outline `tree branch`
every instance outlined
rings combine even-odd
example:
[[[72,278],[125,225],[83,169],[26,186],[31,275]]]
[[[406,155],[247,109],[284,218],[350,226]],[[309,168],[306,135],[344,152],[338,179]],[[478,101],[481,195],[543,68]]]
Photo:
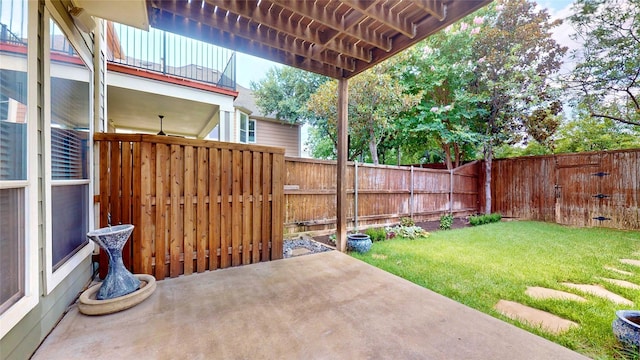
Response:
[[[608,115],[593,113],[592,111],[591,116],[596,117],[609,119],[627,124],[631,125],[640,126],[640,121],[635,121],[624,119],[625,118],[616,117]]]

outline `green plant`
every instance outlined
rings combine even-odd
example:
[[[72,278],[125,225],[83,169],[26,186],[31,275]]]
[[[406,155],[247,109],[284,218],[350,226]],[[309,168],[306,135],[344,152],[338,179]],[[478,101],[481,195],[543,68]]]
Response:
[[[402,217],[400,220],[400,226],[404,227],[408,227],[415,226],[415,223],[413,219],[408,217]]]
[[[328,241],[335,246],[336,244],[336,234],[334,233],[329,236]]]
[[[431,235],[419,226],[403,226],[399,225],[394,227],[387,230],[387,233],[393,234],[393,237],[397,236],[398,237],[409,239],[425,238]]]
[[[444,230],[448,230],[451,229],[453,223],[453,219],[454,219],[452,214],[445,214],[440,217],[440,229]]]
[[[492,213],[494,214],[487,214],[470,216],[469,219],[469,223],[473,226],[475,226],[487,224],[501,221],[501,214],[497,213]]]
[[[387,233],[384,228],[368,228],[364,233],[370,236],[370,237],[373,242],[382,241],[386,240],[387,236]]]

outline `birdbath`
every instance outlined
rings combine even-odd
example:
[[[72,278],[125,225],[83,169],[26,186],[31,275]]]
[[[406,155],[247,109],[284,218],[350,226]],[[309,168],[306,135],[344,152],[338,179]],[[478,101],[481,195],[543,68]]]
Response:
[[[111,299],[123,296],[136,291],[140,288],[140,280],[129,271],[123,264],[122,250],[133,230],[134,226],[130,224],[111,226],[94,230],[87,233],[87,237],[99,244],[107,253],[109,258],[108,272],[96,295],[96,299],[101,300]]]

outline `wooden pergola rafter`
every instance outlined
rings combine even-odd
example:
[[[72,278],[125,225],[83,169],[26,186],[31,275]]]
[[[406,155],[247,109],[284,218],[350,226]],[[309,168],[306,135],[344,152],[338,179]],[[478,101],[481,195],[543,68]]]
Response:
[[[342,206],[346,199],[346,186],[340,177],[346,173],[347,136],[347,118],[346,103],[348,79],[400,52],[489,3],[492,0],[146,0],[151,26],[273,61],[331,77],[340,80],[339,93],[338,129],[337,228],[338,247],[344,251],[346,231],[346,218]]]

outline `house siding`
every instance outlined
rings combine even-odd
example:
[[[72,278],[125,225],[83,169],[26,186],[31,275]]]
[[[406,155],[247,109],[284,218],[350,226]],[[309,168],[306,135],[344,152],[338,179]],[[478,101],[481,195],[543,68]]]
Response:
[[[280,147],[285,147],[285,156],[299,157],[301,152],[300,149],[300,125],[274,122],[260,119],[254,119],[256,122],[256,143],[260,145]]]
[[[36,98],[30,97],[28,106],[33,106],[37,108],[35,119],[27,120],[37,122],[37,162],[38,171],[36,184],[38,193],[37,208],[37,219],[30,219],[30,226],[38,228],[38,291],[39,296],[37,305],[32,309],[12,328],[0,339],[0,359],[6,360],[19,359],[27,359],[35,352],[39,345],[59,321],[70,306],[88,284],[93,273],[92,268],[91,257],[84,258],[75,269],[46,296],[45,283],[47,277],[44,257],[46,252],[45,223],[46,213],[45,192],[46,184],[44,171],[45,135],[43,130],[45,126],[44,89],[44,67],[43,54],[46,50],[43,46],[43,36],[44,2],[38,2],[38,23],[28,25],[38,27],[38,37],[28,41],[37,43],[37,72],[28,75],[37,77],[37,93]],[[66,9],[67,4],[53,2],[51,11]],[[68,27],[72,27],[69,16],[65,13],[62,17]],[[101,119],[105,114],[100,114],[95,117]]]

